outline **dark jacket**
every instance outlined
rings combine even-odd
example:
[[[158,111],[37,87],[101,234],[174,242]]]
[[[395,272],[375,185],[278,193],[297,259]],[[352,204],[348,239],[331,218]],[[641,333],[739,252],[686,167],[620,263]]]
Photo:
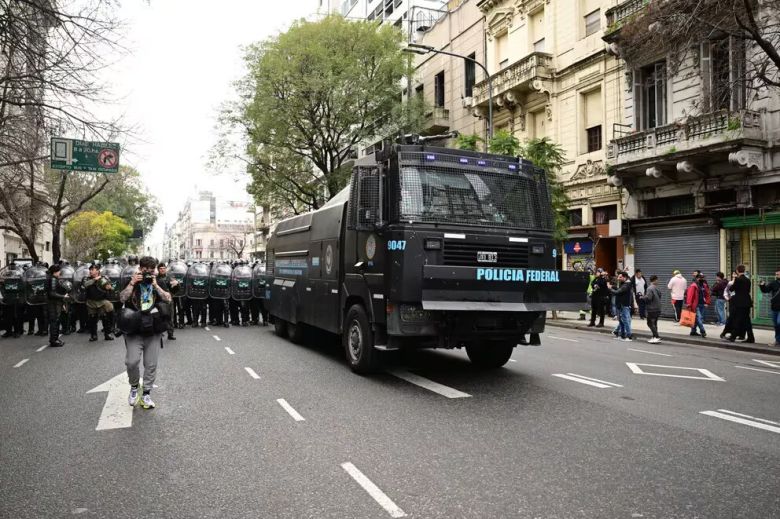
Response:
[[[661,308],[662,294],[659,288],[651,283],[649,283],[646,292],[642,297],[646,304],[646,311],[649,313],[661,313]]]
[[[770,293],[770,298],[771,310],[776,312],[780,312],[780,279],[776,279],[773,281],[759,286],[762,293]]]
[[[732,285],[732,290],[733,294],[730,300],[730,305],[736,308],[748,308],[752,307],[751,288],[751,281],[745,275],[739,275]]]
[[[67,294],[60,286],[59,279],[51,275],[48,275],[46,283],[47,293],[47,307],[52,312],[57,312],[61,309]]]
[[[615,295],[615,304],[617,308],[630,307],[632,306],[632,290],[631,283],[625,281],[618,289],[614,289],[610,290],[611,294]]]
[[[106,300],[108,292],[111,291],[112,286],[110,280],[103,276],[96,279],[90,277],[83,279],[83,284],[87,300],[94,301],[101,301]]]
[[[607,281],[602,277],[600,276],[593,280],[591,285],[592,289],[591,296],[594,299],[603,299],[608,298],[610,294],[607,285]]]
[[[718,279],[712,289],[712,295],[720,299],[724,299],[724,292],[728,284],[727,280],[723,279]]]

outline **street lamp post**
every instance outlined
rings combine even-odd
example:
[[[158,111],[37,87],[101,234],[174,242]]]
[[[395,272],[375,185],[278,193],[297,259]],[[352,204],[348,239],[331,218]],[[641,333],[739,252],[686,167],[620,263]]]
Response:
[[[492,96],[492,82],[489,72],[485,66],[474,58],[450,52],[437,49],[432,46],[414,43],[409,43],[403,49],[403,51],[423,55],[430,53],[442,54],[460,58],[472,62],[483,70],[487,78],[488,92],[488,128],[487,135],[489,141],[493,135]],[[412,95],[409,89],[409,95]]]

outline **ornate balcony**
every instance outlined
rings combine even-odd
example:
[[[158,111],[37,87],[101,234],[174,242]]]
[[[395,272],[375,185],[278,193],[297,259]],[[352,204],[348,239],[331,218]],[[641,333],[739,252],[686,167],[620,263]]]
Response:
[[[605,12],[607,24],[604,34],[603,39],[609,42],[613,41],[617,38],[620,28],[627,22],[639,15],[649,3],[651,0],[627,0],[609,9]]]
[[[449,117],[449,110],[442,107],[434,107],[425,114],[425,119],[421,133],[428,135],[433,135],[449,131],[450,126]]]
[[[660,177],[663,171],[695,172],[703,176],[704,169],[719,163],[719,170],[726,174],[730,170],[755,167],[764,170],[764,154],[762,149],[767,143],[762,113],[746,110],[735,112],[722,110],[697,116],[691,116],[672,124],[632,133],[611,140],[607,148],[607,162],[612,174],[621,177],[628,177],[646,175]]]
[[[509,93],[522,94],[532,91],[546,91],[540,80],[551,79],[553,74],[552,55],[545,53],[535,52],[492,75],[490,79],[492,83],[494,103],[500,103],[499,99],[507,99],[503,96]],[[487,107],[488,99],[488,79],[474,84],[472,103],[472,107]]]

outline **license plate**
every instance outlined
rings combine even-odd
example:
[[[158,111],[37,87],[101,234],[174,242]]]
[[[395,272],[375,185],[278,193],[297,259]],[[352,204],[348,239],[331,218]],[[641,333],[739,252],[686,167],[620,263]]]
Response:
[[[498,256],[496,252],[478,251],[477,256],[477,261],[481,263],[497,263]]]

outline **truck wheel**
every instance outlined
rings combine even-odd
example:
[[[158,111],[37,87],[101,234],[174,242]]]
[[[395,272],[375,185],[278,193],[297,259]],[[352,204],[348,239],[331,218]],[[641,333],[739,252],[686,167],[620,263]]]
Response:
[[[287,325],[287,336],[292,342],[296,344],[300,344],[304,342],[304,324],[300,323],[293,324],[288,322]]]
[[[287,322],[279,318],[274,318],[274,330],[276,335],[283,338],[287,336]]]
[[[358,374],[367,374],[377,370],[379,366],[379,352],[374,349],[373,334],[365,311],[361,305],[354,305],[348,310],[343,333],[343,343],[350,368]]]
[[[509,343],[479,343],[466,346],[466,351],[469,358],[474,365],[483,368],[497,368],[506,364],[509,360],[512,354],[513,349],[513,345]]]

